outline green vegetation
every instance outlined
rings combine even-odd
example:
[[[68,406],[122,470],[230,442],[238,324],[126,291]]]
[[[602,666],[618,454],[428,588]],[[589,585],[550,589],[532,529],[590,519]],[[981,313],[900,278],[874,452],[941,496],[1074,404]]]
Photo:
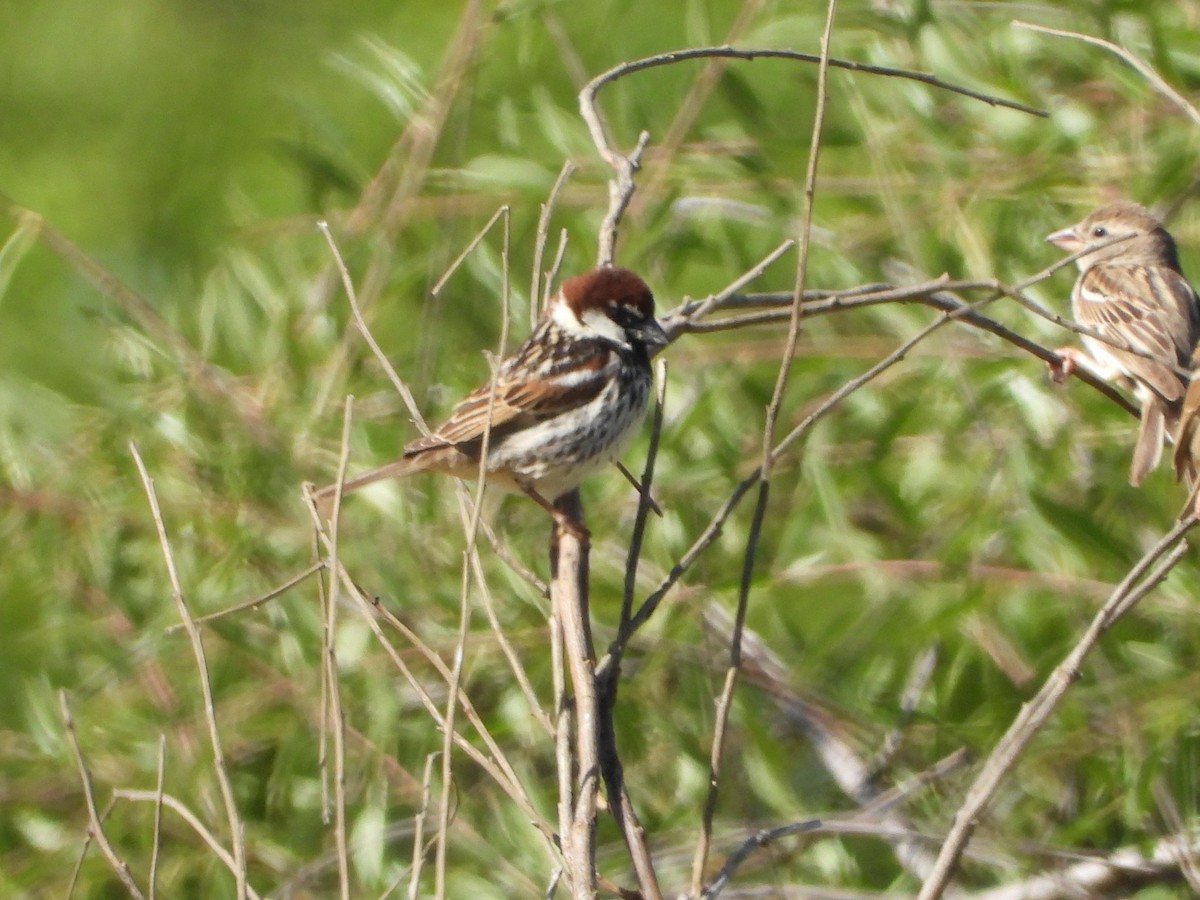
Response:
[[[164,787],[231,847],[194,660],[179,617],[131,441],[152,475],[181,586],[196,617],[257,597],[309,567],[317,557],[299,486],[335,477],[345,395],[354,394],[350,469],[387,461],[417,432],[355,327],[318,220],[328,219],[377,338],[431,420],[482,379],[500,330],[505,241],[497,226],[434,297],[429,289],[502,204],[509,206],[512,336],[525,335],[539,211],[566,160],[576,164],[552,212],[547,260],[566,231],[565,274],[592,266],[610,178],[577,111],[582,82],[620,62],[686,46],[782,47],[817,53],[825,5],[691,0],[685,3],[473,3],[97,4],[63,0],[0,11],[0,474],[0,895],[66,897],[88,828],[84,796],[58,706],[64,690],[102,812],[116,789],[154,791],[165,737]],[[899,744],[876,781],[883,791],[906,783],[961,747],[984,758],[1130,568],[1172,525],[1185,497],[1164,466],[1138,490],[1125,483],[1135,422],[1087,385],[1052,386],[1041,361],[982,331],[951,323],[837,407],[778,461],[754,570],[747,619],[754,659],[734,695],[708,874],[754,831],[812,818],[848,820],[860,804],[842,793],[796,716],[803,703],[868,764],[897,727]],[[1059,258],[1042,237],[1116,195],[1167,208],[1186,271],[1200,278],[1200,213],[1194,201],[1200,130],[1110,52],[1012,26],[1014,16],[1111,39],[1137,54],[1186,95],[1200,80],[1200,3],[1072,2],[1056,6],[847,0],[838,9],[831,53],[844,59],[917,71],[1050,112],[1044,119],[903,80],[831,70],[807,286],[832,290],[940,276],[1020,282]],[[1103,640],[982,821],[961,874],[964,888],[1003,885],[1129,846],[1145,852],[1198,817],[1200,569],[1194,552]],[[621,151],[651,135],[616,258],[647,277],[663,310],[720,291],[799,229],[818,77],[814,64],[729,61],[705,89],[709,60],[658,68],[608,85],[598,101]],[[263,897],[337,897],[335,829],[323,819],[322,596],[312,578],[268,602],[202,628],[221,739],[245,837],[250,885]],[[626,777],[667,895],[686,891],[707,788],[709,753],[753,507],[752,491],[628,648],[615,723]],[[786,328],[776,325],[683,337],[673,345],[654,493],[666,515],[649,521],[637,590],[640,602],[688,549],[757,461]],[[426,760],[443,742],[426,709],[354,604],[341,605],[336,645],[343,713],[351,896],[406,896]],[[339,556],[359,586],[449,662],[457,640],[465,540],[452,484],[423,477],[346,500]],[[447,897],[541,897],[553,874],[544,840],[495,782],[460,751],[454,758]],[[779,434],[935,318],[926,306],[891,303],[807,319],[782,407]],[[462,684],[546,822],[557,823],[554,747],[513,678],[475,590]],[[728,889],[805,885],[913,896],[919,884],[880,835],[787,837],[745,863]],[[593,628],[602,649],[614,634],[637,495],[615,471],[587,482]],[[500,621],[545,709],[552,703],[547,601],[484,546],[480,556]],[[236,897],[230,873],[177,814],[164,810],[157,870],[160,897]],[[546,579],[547,517],[531,502],[491,498],[484,515],[516,558]],[[154,803],[118,799],[104,830],[144,892],[154,840]],[[973,775],[966,765],[909,793],[897,809],[918,832],[944,834]],[[1078,340],[1003,297],[982,311],[1047,348]],[[118,877],[93,845],[78,872],[74,898],[124,896]],[[617,885],[636,884],[611,816],[600,812],[598,869]],[[387,639],[444,711],[447,684],[407,640],[385,626]],[[1027,296],[1065,315],[1073,269],[1031,286]],[[771,266],[747,291],[790,291],[795,254]],[[909,717],[901,711],[907,687],[929,650],[937,654]],[[1136,896],[1187,896],[1182,877],[1166,876]],[[417,895],[435,890],[432,851]],[[626,458],[640,471],[646,438]]]

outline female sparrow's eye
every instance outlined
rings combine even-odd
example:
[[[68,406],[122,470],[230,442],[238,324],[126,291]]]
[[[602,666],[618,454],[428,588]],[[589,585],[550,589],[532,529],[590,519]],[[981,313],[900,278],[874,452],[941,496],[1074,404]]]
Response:
[[[1107,229],[1102,226],[1096,226],[1092,232],[1094,237],[1101,238],[1107,236],[1108,232]]]

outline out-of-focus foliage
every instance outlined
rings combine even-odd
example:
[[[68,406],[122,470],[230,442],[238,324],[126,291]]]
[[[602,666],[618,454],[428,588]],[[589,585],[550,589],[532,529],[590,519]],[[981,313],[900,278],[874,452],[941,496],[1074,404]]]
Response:
[[[577,165],[552,216],[550,254],[566,228],[565,272],[591,265],[608,176],[576,111],[580,81],[620,62],[677,47],[725,43],[817,51],[823,4],[709,2],[483,3],[463,39],[470,3],[97,3],[57,0],[0,7],[0,192],[8,199],[0,242],[0,476],[0,895],[64,897],[87,830],[81,791],[58,717],[56,691],[67,690],[102,808],[115,788],[154,789],[159,735],[167,740],[166,785],[226,841],[195,669],[177,619],[157,539],[127,443],[137,443],[155,480],[187,600],[199,615],[257,596],[308,566],[313,552],[299,484],[334,476],[344,395],[356,395],[352,467],[387,460],[415,431],[353,326],[316,221],[328,218],[367,306],[371,328],[432,419],[483,377],[501,320],[502,242],[495,230],[435,298],[428,289],[500,205],[510,205],[513,334],[524,334],[538,211],[566,159]],[[983,755],[1074,640],[1109,588],[1171,523],[1184,497],[1163,469],[1138,491],[1125,484],[1133,420],[1084,386],[1052,387],[1041,364],[995,339],[952,325],[834,412],[777,467],[751,597],[749,625],[785,664],[791,688],[827,706],[869,760],[895,723],[914,661],[933,646],[938,660],[883,783],[898,783],[961,746]],[[1200,132],[1131,70],[1100,49],[1011,28],[1013,15],[1111,38],[1138,53],[1187,94],[1200,80],[1200,5],[1077,1],[1052,6],[848,0],[839,6],[832,52],[845,59],[911,69],[1049,110],[1044,120],[900,80],[832,71],[815,204],[809,287],[832,288],[942,274],[1019,281],[1057,258],[1041,238],[1115,195],[1169,207],[1185,268],[1200,276],[1200,216],[1192,199]],[[981,827],[978,840],[1007,865],[968,864],[968,878],[989,885],[1046,867],[1042,849],[1107,851],[1150,842],[1196,816],[1200,571],[1190,557],[1102,646]],[[605,88],[600,103],[620,147],[652,135],[617,257],[652,282],[663,308],[719,290],[797,230],[816,90],[815,66],[766,60],[728,63],[710,93],[692,94],[704,61],[644,72]],[[252,885],[265,896],[333,896],[337,876],[319,774],[321,612],[312,583],[205,630],[221,732],[246,833]],[[733,610],[751,514],[739,509],[629,651],[617,720],[626,774],[667,886],[683,889],[706,787],[713,706],[728,650],[704,625],[710,606]],[[655,586],[755,463],[784,332],[765,329],[685,338],[674,346],[655,495],[667,514],[649,525],[640,592]],[[442,742],[417,698],[350,607],[337,640],[346,718],[353,895],[374,897],[406,878],[424,765]],[[355,577],[448,658],[457,636],[463,537],[450,485],[422,479],[378,489],[346,503],[340,553]],[[749,683],[738,690],[714,837],[717,862],[751,829],[854,809],[767,694]],[[542,840],[502,793],[465,758],[457,759],[448,896],[540,896],[551,876]],[[927,309],[887,306],[806,321],[783,410],[784,429],[931,319]],[[517,690],[482,614],[474,614],[464,684],[547,819],[554,818],[553,749]],[[746,883],[817,883],[867,891],[915,889],[881,840],[819,838],[742,873]],[[634,495],[615,473],[584,486],[594,540],[592,610],[601,647],[616,621]],[[484,553],[501,620],[546,705],[551,687],[545,601]],[[165,814],[158,879],[161,896],[232,897],[232,878],[179,818]],[[544,576],[547,520],[532,503],[491,502],[487,516],[520,559]],[[153,806],[118,802],[106,827],[143,886],[152,842]],[[151,304],[159,330],[52,247],[46,228],[64,236]],[[967,781],[962,774],[917,793],[903,808],[923,831],[944,830]],[[1074,339],[1001,299],[987,313],[1050,347]],[[93,846],[73,896],[114,897],[119,883]],[[426,171],[410,152],[433,96],[449,101]],[[629,882],[619,838],[604,821],[600,864],[614,881]],[[1072,275],[1062,271],[1029,294],[1064,312]],[[789,256],[753,286],[786,291],[796,271]],[[390,206],[375,199],[408,176],[417,188]],[[439,704],[446,687],[412,656]],[[471,59],[449,85],[447,61],[465,51]]]

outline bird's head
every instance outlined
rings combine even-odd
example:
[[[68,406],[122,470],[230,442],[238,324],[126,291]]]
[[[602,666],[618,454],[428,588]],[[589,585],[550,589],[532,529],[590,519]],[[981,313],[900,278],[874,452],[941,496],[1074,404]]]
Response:
[[[632,348],[640,345],[651,351],[666,345],[668,339],[654,315],[654,300],[651,290],[639,276],[624,268],[606,267],[596,269],[564,280],[551,313],[559,325],[581,336],[601,337],[619,345]]]
[[[1084,271],[1098,264],[1115,263],[1130,265],[1166,265],[1178,270],[1179,266],[1174,241],[1158,220],[1145,208],[1137,204],[1122,201],[1109,204],[1098,209],[1073,226],[1050,234],[1046,240],[1068,253],[1086,252],[1076,260],[1079,270]]]

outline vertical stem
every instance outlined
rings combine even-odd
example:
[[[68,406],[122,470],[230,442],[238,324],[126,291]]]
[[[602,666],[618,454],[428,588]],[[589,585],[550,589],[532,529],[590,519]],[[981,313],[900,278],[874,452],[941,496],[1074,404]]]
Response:
[[[596,896],[595,847],[595,825],[599,772],[598,700],[594,673],[595,659],[588,610],[588,545],[555,520],[551,543],[551,602],[554,616],[560,624],[568,670],[570,674],[576,715],[575,760],[578,767],[576,794],[569,831],[561,836],[572,896],[578,900],[588,900]],[[571,491],[554,503],[557,509],[582,526],[583,514],[578,491]]]

